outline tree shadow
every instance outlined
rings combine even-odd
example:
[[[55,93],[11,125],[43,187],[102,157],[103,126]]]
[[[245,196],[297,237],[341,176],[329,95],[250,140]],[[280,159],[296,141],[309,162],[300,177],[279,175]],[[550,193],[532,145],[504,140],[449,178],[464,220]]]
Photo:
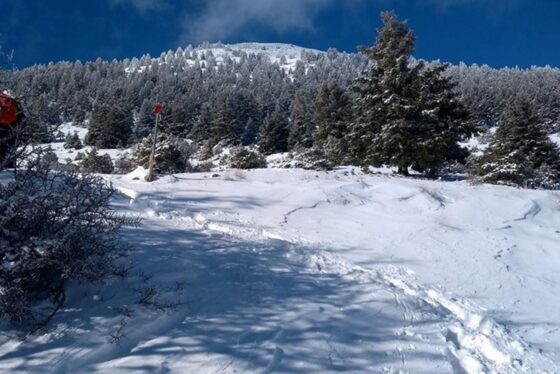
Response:
[[[440,342],[432,342],[419,335],[405,333],[408,323],[393,294],[373,281],[348,277],[321,267],[321,262],[310,262],[316,249],[294,246],[282,241],[260,240],[250,241],[181,228],[173,228],[154,220],[139,227],[125,230],[122,238],[132,249],[133,266],[127,279],[114,281],[103,286],[74,285],[69,292],[66,308],[55,318],[49,335],[30,337],[13,348],[10,341],[0,345],[0,371],[36,373],[48,371],[53,373],[102,371],[165,372],[215,372],[230,367],[243,372],[369,372],[391,368],[403,369],[422,368],[427,372],[449,372]],[[145,291],[153,288],[157,293],[143,305],[138,304]],[[107,341],[122,325],[125,320],[121,338],[113,345]],[[415,323],[433,326],[442,321],[427,319]]]

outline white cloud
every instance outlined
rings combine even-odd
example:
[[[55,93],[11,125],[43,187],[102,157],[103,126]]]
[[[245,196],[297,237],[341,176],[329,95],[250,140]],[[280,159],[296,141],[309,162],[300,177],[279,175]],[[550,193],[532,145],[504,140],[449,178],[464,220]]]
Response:
[[[235,34],[247,25],[254,24],[265,26],[280,34],[290,31],[307,32],[313,31],[313,21],[317,13],[333,2],[333,0],[209,0],[204,10],[193,19],[187,18],[184,24],[184,37],[188,42],[193,42],[225,40]]]

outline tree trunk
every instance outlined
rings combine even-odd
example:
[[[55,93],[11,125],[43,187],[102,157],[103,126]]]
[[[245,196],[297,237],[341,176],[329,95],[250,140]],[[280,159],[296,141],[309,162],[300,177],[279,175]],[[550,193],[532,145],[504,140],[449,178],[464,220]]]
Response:
[[[408,166],[404,165],[399,165],[398,168],[398,174],[405,176],[409,176]]]

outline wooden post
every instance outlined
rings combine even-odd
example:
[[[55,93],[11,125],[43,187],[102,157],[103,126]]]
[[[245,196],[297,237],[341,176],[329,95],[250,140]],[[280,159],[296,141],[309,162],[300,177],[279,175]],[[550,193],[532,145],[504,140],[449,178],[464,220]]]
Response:
[[[161,118],[162,108],[162,104],[157,104],[154,109],[155,117],[155,126],[151,151],[149,162],[149,166],[148,173],[145,179],[148,182],[153,182],[155,179],[154,170],[155,158],[155,154],[157,141],[158,129],[158,125]]]

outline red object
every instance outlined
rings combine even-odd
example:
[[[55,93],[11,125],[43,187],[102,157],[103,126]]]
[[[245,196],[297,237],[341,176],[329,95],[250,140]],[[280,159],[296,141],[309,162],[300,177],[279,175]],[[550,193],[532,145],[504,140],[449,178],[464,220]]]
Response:
[[[154,109],[154,113],[157,114],[162,114],[163,110],[163,108],[162,104],[159,103],[155,105]]]
[[[9,127],[15,124],[18,120],[19,109],[16,100],[6,94],[0,93],[0,126]]]

